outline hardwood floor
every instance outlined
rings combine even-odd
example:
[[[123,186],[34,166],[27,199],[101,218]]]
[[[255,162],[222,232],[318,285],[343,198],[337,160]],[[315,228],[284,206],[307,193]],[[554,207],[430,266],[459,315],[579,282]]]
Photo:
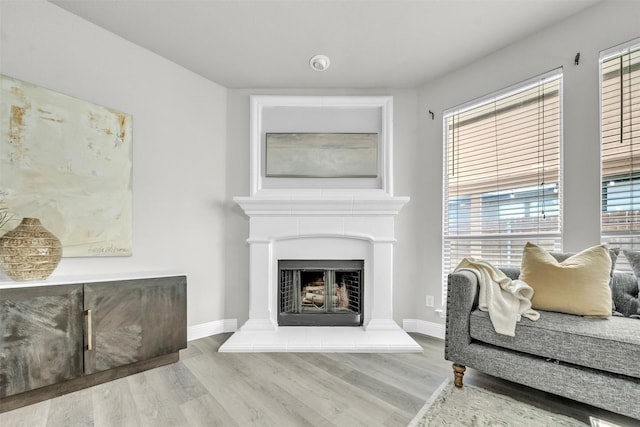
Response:
[[[305,353],[218,353],[217,349],[230,335],[224,334],[190,342],[188,348],[180,353],[180,362],[134,375],[9,412],[0,415],[0,427],[25,426],[261,426],[406,426],[446,377],[452,377],[451,364],[443,359],[443,340],[411,334],[424,349],[424,353],[384,354]],[[468,368],[465,381],[518,399],[554,412],[562,413],[587,422],[590,413],[626,426],[637,425],[633,420],[485,375]]]

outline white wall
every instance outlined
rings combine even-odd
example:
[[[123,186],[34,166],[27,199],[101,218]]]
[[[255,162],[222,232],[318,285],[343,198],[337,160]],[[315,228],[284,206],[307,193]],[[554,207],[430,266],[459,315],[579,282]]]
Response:
[[[248,196],[250,191],[249,176],[249,126],[250,122],[249,105],[249,95],[320,95],[324,96],[373,95],[381,96],[390,95],[394,97],[394,169],[395,173],[394,192],[395,196],[405,196],[415,194],[418,183],[415,178],[417,173],[413,156],[416,151],[417,121],[416,114],[417,96],[414,90],[391,90],[382,89],[365,91],[343,90],[230,90],[228,98],[228,133],[227,164],[233,166],[228,168],[226,176],[228,201],[226,226],[227,234],[227,318],[237,318],[240,325],[248,319],[249,299],[249,253],[246,241],[249,235],[249,221],[242,211],[232,200],[232,196]],[[413,290],[416,285],[417,267],[416,253],[417,243],[414,226],[418,221],[419,215],[414,204],[411,200],[402,210],[396,219],[396,236],[398,241],[394,249],[395,261],[393,306],[394,318],[400,325],[403,318],[413,317]]]
[[[441,230],[442,214],[440,206],[442,195],[442,111],[558,67],[564,67],[564,203],[563,250],[577,251],[599,243],[600,198],[598,60],[600,51],[640,36],[640,1],[613,1],[600,3],[582,13],[445,76],[430,82],[419,90],[420,143],[415,157],[422,166],[418,176],[420,192],[411,195],[421,215],[420,244],[416,261],[424,266],[423,280],[416,282],[416,294],[420,295],[414,308],[418,319],[442,323],[432,309],[424,308],[424,294],[436,295],[436,305],[440,305],[442,243]],[[576,52],[582,53],[579,67],[573,64]],[[432,121],[427,114],[428,108],[436,113],[436,120]]]
[[[226,89],[57,7],[44,1],[5,1],[1,2],[0,73],[75,97],[129,113],[133,116],[133,257],[63,258],[54,276],[148,270],[178,270],[188,275],[188,325],[195,325],[225,318],[225,222]]]

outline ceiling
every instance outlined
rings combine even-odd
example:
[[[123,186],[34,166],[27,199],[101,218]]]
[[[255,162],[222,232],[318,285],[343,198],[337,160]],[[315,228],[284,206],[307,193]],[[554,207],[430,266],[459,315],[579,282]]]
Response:
[[[130,41],[154,52],[208,79],[229,88],[405,88],[416,87],[436,77],[473,61],[566,18],[594,4],[599,0],[290,0],[48,0],[53,3]],[[331,58],[331,67],[323,72],[312,71],[308,59],[317,54],[325,54]]]

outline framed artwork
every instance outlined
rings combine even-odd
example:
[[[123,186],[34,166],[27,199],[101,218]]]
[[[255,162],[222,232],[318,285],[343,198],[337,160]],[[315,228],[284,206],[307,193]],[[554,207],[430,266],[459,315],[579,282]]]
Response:
[[[0,235],[15,227],[22,217],[39,217],[43,225],[61,240],[64,257],[103,256],[129,256],[132,252],[132,119],[130,115],[30,84],[4,75],[0,75],[0,208],[6,208],[14,219],[0,229]]]
[[[265,148],[265,177],[304,178],[376,178],[378,174],[378,133],[267,133]]]
[[[264,194],[269,196],[279,193],[300,194],[310,190],[336,191],[371,190],[393,196],[393,96],[298,96],[252,95],[250,99],[250,195]]]

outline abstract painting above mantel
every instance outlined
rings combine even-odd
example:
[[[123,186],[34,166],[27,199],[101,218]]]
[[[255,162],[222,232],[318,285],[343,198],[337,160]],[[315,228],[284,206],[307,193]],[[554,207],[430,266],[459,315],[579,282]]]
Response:
[[[250,195],[271,197],[277,194],[306,193],[310,190],[316,192],[372,192],[393,197],[393,96],[300,96],[250,95]],[[362,138],[366,141],[358,149],[350,148],[349,138]],[[321,142],[308,143],[307,139],[320,137],[329,140],[328,145]],[[279,147],[272,146],[272,140],[280,135]]]
[[[37,217],[63,243],[63,257],[106,256],[129,256],[132,252],[132,117],[127,114],[43,88],[0,74],[0,207],[6,207],[14,219],[0,229],[0,235],[16,226],[22,217]]]
[[[374,178],[378,176],[378,134],[374,133],[266,133],[266,140],[265,169],[267,177],[338,178]]]

